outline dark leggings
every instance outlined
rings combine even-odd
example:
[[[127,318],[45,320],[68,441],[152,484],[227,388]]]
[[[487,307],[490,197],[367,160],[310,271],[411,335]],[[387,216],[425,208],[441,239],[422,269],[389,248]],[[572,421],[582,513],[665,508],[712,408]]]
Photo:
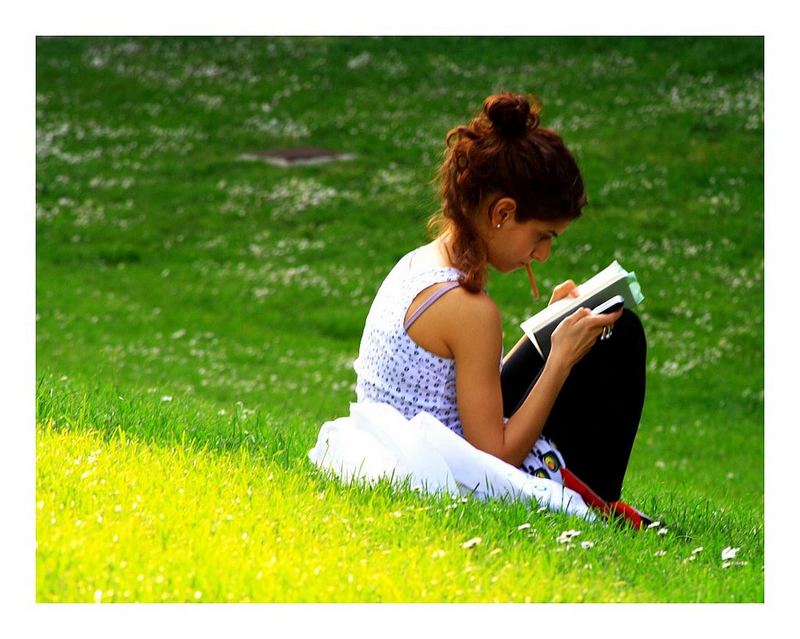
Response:
[[[607,501],[619,501],[623,480],[638,427],[645,397],[645,371],[646,341],[643,328],[637,315],[626,309],[613,328],[613,335],[607,340],[598,340],[586,356],[574,366],[555,402],[542,434],[555,443],[570,470]],[[500,374],[505,417],[512,415],[525,399],[541,373],[544,361],[531,342],[525,340],[504,365]]]

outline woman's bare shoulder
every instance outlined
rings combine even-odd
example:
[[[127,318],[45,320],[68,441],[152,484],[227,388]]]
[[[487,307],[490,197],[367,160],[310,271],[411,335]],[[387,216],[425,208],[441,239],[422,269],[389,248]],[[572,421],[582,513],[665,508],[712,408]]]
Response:
[[[497,305],[491,297],[484,291],[475,293],[469,291],[463,287],[458,287],[454,292],[452,299],[454,303],[458,305],[462,311],[467,312],[476,319],[482,320],[493,319],[500,319],[500,313]]]
[[[472,293],[461,287],[454,290],[449,304],[452,315],[456,320],[452,325],[449,342],[456,348],[458,343],[468,344],[475,344],[476,342],[499,343],[502,337],[502,325],[500,311],[493,299],[486,292]]]

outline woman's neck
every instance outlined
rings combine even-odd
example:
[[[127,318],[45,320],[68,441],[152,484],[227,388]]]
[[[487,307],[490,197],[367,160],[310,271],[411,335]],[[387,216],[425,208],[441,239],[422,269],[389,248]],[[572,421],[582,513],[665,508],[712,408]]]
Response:
[[[448,231],[444,231],[432,244],[436,249],[437,254],[442,263],[450,267],[456,267],[451,257],[453,255],[452,244],[452,236]]]
[[[438,259],[440,263],[446,266],[461,270],[452,258],[455,252],[453,249],[453,236],[449,231],[445,231],[429,245],[434,248]],[[488,264],[484,264],[483,269],[484,275],[488,267]]]

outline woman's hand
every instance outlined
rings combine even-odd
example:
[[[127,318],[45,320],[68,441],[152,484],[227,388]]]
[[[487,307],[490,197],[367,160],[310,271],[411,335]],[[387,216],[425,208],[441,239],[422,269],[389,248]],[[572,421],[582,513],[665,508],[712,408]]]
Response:
[[[551,336],[551,351],[549,359],[555,363],[569,370],[587,354],[601,334],[604,327],[611,326],[622,316],[623,308],[613,313],[598,315],[593,315],[590,309],[582,307],[562,320]]]
[[[552,295],[548,304],[549,305],[559,300],[569,296],[574,297],[578,297],[579,295],[577,286],[573,280],[569,279],[555,287]]]

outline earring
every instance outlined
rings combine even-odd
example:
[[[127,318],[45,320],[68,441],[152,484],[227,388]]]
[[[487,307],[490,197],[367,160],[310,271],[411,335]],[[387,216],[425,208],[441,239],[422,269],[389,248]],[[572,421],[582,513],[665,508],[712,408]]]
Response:
[[[496,226],[497,229],[500,229],[501,228],[501,224],[499,222]]]

